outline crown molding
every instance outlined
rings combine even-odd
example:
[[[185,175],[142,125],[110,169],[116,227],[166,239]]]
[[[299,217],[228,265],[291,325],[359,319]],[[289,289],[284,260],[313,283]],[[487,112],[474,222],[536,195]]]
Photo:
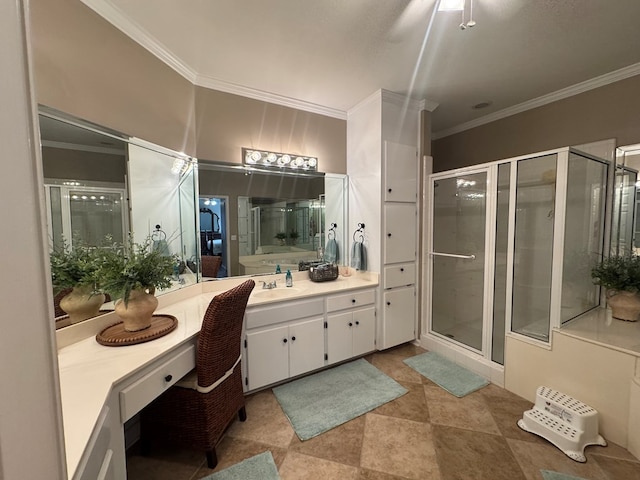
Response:
[[[107,0],[80,0],[87,6],[114,26],[120,30],[167,65],[192,83],[195,83],[196,76],[196,72],[159,42],[138,24],[134,22],[121,11]]]
[[[300,110],[343,120],[346,120],[348,114],[344,111],[284,96],[263,91],[202,75],[196,75],[194,83],[195,85],[241,96]]]
[[[436,132],[432,135],[432,139],[436,140],[504,118],[555,102],[597,88],[640,74],[640,62],[614,71],[537,98],[507,108],[442,131]]]
[[[46,140],[42,140],[40,144],[44,147],[68,150],[72,150],[104,154],[120,156],[125,156],[125,150],[121,149],[83,145],[71,143],[55,141]]]

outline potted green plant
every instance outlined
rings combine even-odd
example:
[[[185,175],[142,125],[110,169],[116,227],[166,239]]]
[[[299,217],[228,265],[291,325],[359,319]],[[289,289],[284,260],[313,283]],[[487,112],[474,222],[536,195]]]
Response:
[[[278,232],[275,236],[275,238],[279,240],[280,245],[284,245],[285,241],[287,236],[285,232]]]
[[[297,242],[297,240],[299,236],[298,232],[292,230],[289,234],[289,238],[291,239],[291,242],[294,246]]]
[[[153,314],[159,302],[155,296],[156,289],[167,288],[171,286],[174,269],[178,264],[178,258],[156,249],[152,249],[153,240],[149,237],[142,243],[135,243],[131,237],[127,245],[113,245],[111,249],[103,251],[102,261],[98,272],[103,289],[115,299],[115,312],[123,321],[125,330],[130,332],[142,330],[150,326]]]
[[[603,258],[591,271],[591,276],[594,282],[606,289],[607,303],[611,307],[613,318],[629,321],[637,321],[640,314],[640,297],[638,293],[640,289],[640,257],[632,254],[624,254],[622,255],[613,255]]]
[[[59,306],[69,317],[69,323],[73,324],[92,317],[96,316],[105,300],[105,295],[99,291],[98,279],[99,253],[99,248],[89,246],[76,240],[73,247],[63,240],[62,244],[59,248],[54,248],[50,254],[50,264],[54,293],[59,293],[66,290],[70,291],[60,299]]]

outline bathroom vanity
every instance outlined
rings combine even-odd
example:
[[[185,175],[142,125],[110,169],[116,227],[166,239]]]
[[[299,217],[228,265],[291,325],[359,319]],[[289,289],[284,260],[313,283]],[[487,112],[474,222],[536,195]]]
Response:
[[[205,311],[214,295],[243,282],[244,277],[219,281],[200,283],[160,297],[157,313],[176,316],[178,327],[168,335],[142,344],[120,347],[109,347],[98,344],[94,336],[105,326],[118,320],[112,313],[70,329],[59,331],[59,365],[68,475],[74,479],[126,479],[125,441],[124,424],[194,367],[197,337]],[[256,286],[248,302],[243,337],[243,371],[246,392],[259,389],[375,350],[375,306],[378,275],[369,273],[359,273],[330,282],[314,283],[306,279],[308,272],[295,272],[293,288],[284,287],[284,275],[277,276],[279,286],[274,289],[262,289],[262,279],[255,276]]]

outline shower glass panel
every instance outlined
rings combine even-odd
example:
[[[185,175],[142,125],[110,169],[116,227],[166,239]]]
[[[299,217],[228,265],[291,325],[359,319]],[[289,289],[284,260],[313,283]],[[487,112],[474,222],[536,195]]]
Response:
[[[76,236],[88,245],[102,245],[108,235],[115,242],[124,242],[123,193],[97,189],[80,189],[69,191],[69,204],[72,238]],[[69,238],[68,233],[64,236]]]
[[[493,315],[492,344],[491,360],[500,364],[504,365],[504,351],[506,316],[506,299],[507,265],[509,213],[510,189],[510,178],[511,166],[508,162],[498,166],[496,217],[495,257]]]
[[[554,229],[557,154],[517,161],[515,238],[514,243],[513,268],[513,285],[511,331],[546,342],[549,338],[550,320],[552,264]]]
[[[431,327],[432,331],[479,351],[482,351],[483,329],[486,208],[487,172],[481,172],[436,179],[433,184],[433,231],[431,259],[432,263],[432,298]]]
[[[617,166],[615,175],[614,194],[612,220],[611,247],[611,253],[622,255],[631,253],[633,249],[634,221],[636,189],[636,185],[638,173],[634,170],[623,166]]]
[[[561,314],[561,322],[564,323],[599,305],[600,292],[598,286],[593,284],[590,274],[591,268],[602,256],[603,248],[605,213],[605,190],[608,166],[604,163],[571,152],[569,157],[566,205]]]

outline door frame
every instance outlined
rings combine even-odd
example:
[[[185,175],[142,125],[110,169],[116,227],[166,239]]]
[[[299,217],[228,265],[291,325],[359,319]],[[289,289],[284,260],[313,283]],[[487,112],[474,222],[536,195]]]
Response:
[[[426,277],[427,281],[425,314],[426,318],[426,334],[432,335],[491,361],[493,317],[493,296],[495,244],[495,237],[497,173],[497,163],[481,165],[431,174],[427,179],[427,196],[429,208],[426,237]],[[486,173],[485,208],[485,244],[483,287],[482,338],[482,346],[480,350],[445,336],[433,330],[432,305],[433,294],[432,290],[433,282],[433,254],[434,212],[434,181],[479,173]]]

